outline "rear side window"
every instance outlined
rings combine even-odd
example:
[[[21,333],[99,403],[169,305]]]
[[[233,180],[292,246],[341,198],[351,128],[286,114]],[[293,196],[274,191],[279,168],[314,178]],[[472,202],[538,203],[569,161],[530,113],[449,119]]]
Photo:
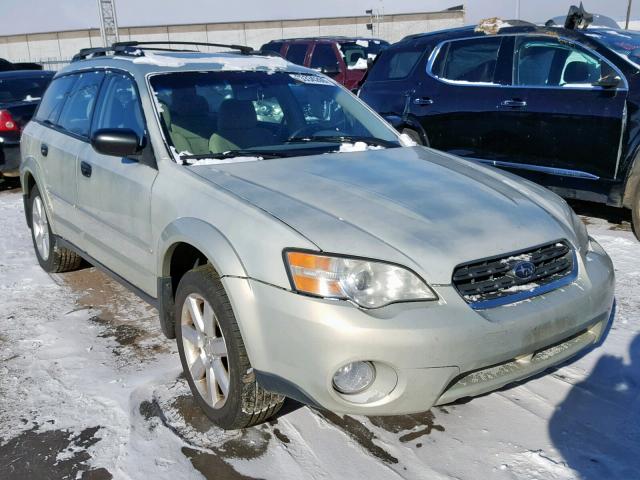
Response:
[[[35,118],[38,121],[55,123],[70,90],[73,85],[77,80],[77,76],[65,76],[53,80],[45,92],[43,97],[39,105]]]
[[[269,51],[274,52],[279,54],[281,50],[283,43],[284,42],[270,42],[266,44],[265,44],[261,47],[261,51]]]
[[[501,37],[492,37],[453,41],[445,43],[440,49],[432,68],[432,73],[439,78],[451,81],[465,83],[494,83],[494,77],[496,70],[500,47],[502,42]]]
[[[96,111],[93,130],[103,129],[107,128],[112,129],[128,129],[133,130],[141,140],[145,135],[144,120],[138,95],[137,90],[132,80],[127,76],[119,74],[111,74],[108,77],[103,88],[99,104]]]
[[[293,63],[300,65],[304,64],[308,44],[304,43],[294,43],[290,44],[286,54],[286,59]]]
[[[375,81],[394,80],[406,78],[411,72],[421,57],[424,49],[420,47],[403,50],[388,50],[382,52],[368,75],[368,81]]]
[[[92,115],[99,88],[103,78],[104,74],[100,72],[89,72],[78,75],[78,79],[68,97],[62,109],[58,122],[59,126],[72,133],[86,137],[89,133]]]
[[[310,64],[310,68],[325,68],[330,67],[339,68],[339,63],[332,45],[325,43],[318,43],[315,47],[312,54]]]

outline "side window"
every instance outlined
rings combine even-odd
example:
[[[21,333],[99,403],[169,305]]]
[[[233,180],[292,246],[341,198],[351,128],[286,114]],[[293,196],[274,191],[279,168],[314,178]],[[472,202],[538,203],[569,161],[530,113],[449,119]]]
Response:
[[[603,76],[613,73],[613,69],[605,62],[584,50],[575,46],[560,42],[556,39],[529,37],[520,37],[517,42],[514,57],[514,85],[531,86],[554,87],[590,86],[596,82]]]
[[[60,114],[58,125],[68,131],[83,136],[88,136],[90,127],[93,110],[100,85],[105,74],[98,72],[89,72],[87,73],[79,74],[77,81],[69,94]]]
[[[132,129],[141,140],[145,136],[144,119],[137,91],[133,82],[129,77],[121,74],[110,74],[102,91],[98,108],[97,109],[94,121],[93,130],[103,129],[107,128],[114,129]]]
[[[303,65],[305,58],[308,45],[307,43],[291,43],[288,48],[286,55],[286,59],[291,62],[299,65]]]
[[[423,52],[423,48],[418,47],[407,50],[389,50],[382,52],[369,73],[368,78],[369,81],[395,80],[406,78],[411,72],[421,57]]]
[[[321,68],[339,70],[339,62],[337,58],[332,44],[324,43],[317,43],[314,48],[311,58],[310,64],[310,68]]]
[[[70,75],[54,79],[45,92],[43,97],[40,103],[35,117],[38,121],[55,123],[69,92],[78,78],[74,75]]]
[[[501,37],[493,37],[454,41],[449,42],[441,48],[433,65],[432,73],[440,78],[456,82],[473,83],[494,83],[494,76],[496,69],[499,52],[502,41]]]
[[[266,44],[265,44],[261,47],[261,51],[269,51],[274,52],[280,54],[281,48],[282,48],[283,42],[270,42]]]

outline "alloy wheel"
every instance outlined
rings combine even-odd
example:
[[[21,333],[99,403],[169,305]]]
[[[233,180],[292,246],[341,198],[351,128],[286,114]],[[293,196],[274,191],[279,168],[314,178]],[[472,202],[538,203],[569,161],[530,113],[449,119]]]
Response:
[[[32,215],[32,228],[36,247],[42,260],[47,261],[49,257],[49,226],[44,205],[40,196],[36,196],[33,202]]]
[[[229,391],[230,379],[227,346],[217,317],[212,307],[206,299],[199,294],[193,293],[187,296],[183,305],[181,319],[181,330],[182,342],[186,360],[190,374],[201,396],[209,406],[215,409],[219,409],[225,404]]]

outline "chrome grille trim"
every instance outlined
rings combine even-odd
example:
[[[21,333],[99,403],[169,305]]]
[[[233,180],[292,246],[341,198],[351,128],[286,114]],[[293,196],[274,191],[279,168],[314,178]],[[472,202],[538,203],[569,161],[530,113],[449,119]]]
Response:
[[[546,293],[573,282],[577,277],[577,259],[573,248],[566,240],[560,240],[527,249],[489,258],[466,263],[456,267],[453,274],[452,283],[464,300],[474,309],[486,309],[513,303]],[[535,272],[531,278],[520,280],[510,273],[515,264],[521,261],[532,262],[535,266]]]

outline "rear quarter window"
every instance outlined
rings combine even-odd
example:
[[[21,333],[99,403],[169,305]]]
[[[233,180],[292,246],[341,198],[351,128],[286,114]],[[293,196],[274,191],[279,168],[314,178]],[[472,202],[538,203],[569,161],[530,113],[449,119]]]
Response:
[[[433,63],[431,73],[437,77],[446,80],[463,83],[493,83],[502,39],[501,37],[480,38],[450,41],[441,46]]]
[[[408,77],[420,59],[424,51],[424,47],[415,47],[411,49],[395,50],[386,50],[381,53],[375,64],[369,73],[368,77],[368,81],[373,81],[396,80]]]
[[[69,92],[77,80],[77,76],[65,76],[54,79],[50,84],[45,92],[35,115],[35,119],[39,121],[55,123]]]

